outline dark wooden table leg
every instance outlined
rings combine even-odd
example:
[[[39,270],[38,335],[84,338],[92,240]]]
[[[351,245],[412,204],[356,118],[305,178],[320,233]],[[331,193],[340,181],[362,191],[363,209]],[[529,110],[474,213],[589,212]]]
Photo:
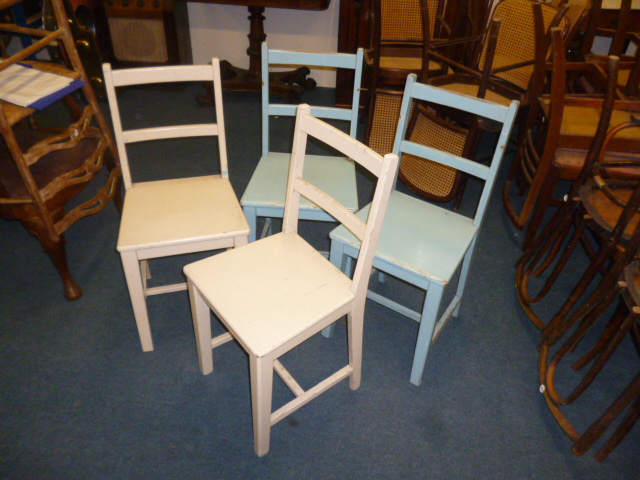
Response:
[[[248,18],[250,22],[249,45],[247,52],[249,59],[249,69],[242,69],[234,66],[227,61],[220,61],[223,92],[260,92],[262,87],[261,76],[261,45],[267,38],[264,29],[264,7],[256,6],[248,6],[250,14]],[[310,72],[306,66],[291,71],[270,73],[270,88],[271,92],[292,102],[299,102],[301,93],[306,89],[315,87],[316,83],[313,79],[307,78]],[[197,100],[201,105],[210,105],[213,100],[211,91],[209,90],[204,94],[198,95]]]

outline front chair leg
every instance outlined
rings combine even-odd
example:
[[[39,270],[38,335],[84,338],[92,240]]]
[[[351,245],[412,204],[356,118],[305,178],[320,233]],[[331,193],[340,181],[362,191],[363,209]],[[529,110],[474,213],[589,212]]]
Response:
[[[444,288],[439,285],[431,284],[428,289],[426,295],[425,303],[423,307],[414,356],[410,378],[410,382],[414,385],[419,386],[422,382],[423,374],[428,352],[430,347],[442,297]]]
[[[270,356],[264,357],[260,357],[250,354],[250,365],[251,387],[253,420],[254,436],[254,447],[255,451],[258,456],[263,456],[269,451],[270,443],[271,418],[273,381],[273,358]]]
[[[192,315],[193,324],[196,342],[199,363],[201,371],[204,375],[210,374],[213,370],[213,355],[211,326],[210,309],[191,280],[187,282]]]

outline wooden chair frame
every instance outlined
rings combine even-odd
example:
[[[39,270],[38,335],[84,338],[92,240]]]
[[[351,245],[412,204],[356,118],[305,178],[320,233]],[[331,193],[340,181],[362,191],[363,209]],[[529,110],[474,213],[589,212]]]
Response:
[[[430,344],[450,317],[458,314],[477,235],[518,108],[516,100],[508,107],[465,96],[416,82],[416,75],[410,75],[407,80],[393,151],[399,155],[410,154],[446,165],[479,178],[485,182],[474,217],[469,218],[396,191],[392,193],[388,214],[374,263],[374,268],[426,291],[426,298],[421,312],[416,312],[372,291],[368,293],[369,298],[420,323],[410,380],[415,385],[420,385]],[[488,166],[430,147],[417,144],[406,139],[412,101],[424,101],[428,104],[443,105],[491,120],[502,125],[491,161]],[[358,256],[359,242],[340,227],[330,233],[331,243],[330,259],[337,267],[349,272],[351,259]],[[443,291],[459,268],[460,274],[456,292],[453,299],[438,320]],[[332,335],[332,327],[324,332],[325,336]],[[359,214],[366,215],[366,207]]]
[[[64,99],[74,118],[68,127],[54,132],[37,129],[40,136],[33,145],[25,146],[21,134],[16,134],[15,129],[23,120],[34,120],[35,109],[24,107],[0,101],[0,131],[16,171],[14,176],[20,184],[16,195],[9,192],[13,187],[2,188],[0,195],[0,214],[7,219],[19,219],[29,231],[37,236],[43,247],[54,263],[63,282],[66,299],[73,300],[82,296],[82,290],[71,276],[66,256],[64,234],[73,224],[82,218],[100,212],[115,198],[119,207],[119,182],[121,175],[116,145],[108,123],[103,114],[77,51],[63,0],[52,0],[52,10],[59,27],[54,31],[25,27],[4,23],[0,24],[0,30],[11,35],[26,35],[38,40],[0,63],[0,71],[19,62],[30,63],[35,68],[85,82],[81,90],[87,104],[83,109],[69,95]],[[68,57],[68,67],[44,62],[32,62],[26,59],[53,44],[63,44]],[[104,166],[108,171],[108,179],[91,198],[65,213],[65,207],[71,203],[96,176]],[[1,0],[0,10],[20,5],[23,0]],[[95,142],[90,151],[82,152],[82,142]]]
[[[186,282],[152,287],[146,284],[150,277],[149,260],[163,257],[237,247],[248,242],[249,227],[229,179],[219,59],[213,57],[211,65],[183,65],[112,70],[110,64],[104,64],[103,69],[116,139],[120,155],[126,192],[117,248],[120,254],[143,351],[150,351],[154,348],[149,321],[146,297],[153,295],[186,290]],[[164,125],[138,129],[124,129],[115,88],[120,87],[175,83],[182,82],[212,82],[215,102],[215,120],[199,124]],[[127,145],[141,142],[178,139],[186,137],[200,138],[217,137],[220,174],[137,182],[132,177]]]
[[[250,242],[257,238],[257,217],[282,218],[284,214],[287,169],[289,164],[289,154],[270,151],[270,117],[293,117],[297,109],[295,105],[270,102],[269,94],[269,69],[276,65],[303,65],[323,67],[349,69],[354,71],[354,82],[351,108],[313,106],[312,113],[319,118],[345,121],[349,122],[349,134],[355,138],[357,131],[357,124],[364,53],[363,49],[359,49],[356,54],[330,53],[312,53],[269,49],[267,43],[262,43],[262,148],[261,157],[249,183],[242,196],[241,203],[251,229]],[[317,178],[325,178],[324,183],[319,184],[323,188],[354,211],[358,209],[356,177],[353,162],[339,157],[317,155],[309,161],[308,167],[317,172]],[[307,220],[333,222],[332,218],[309,202],[304,201],[301,218]],[[265,223],[264,235],[270,228],[270,223]]]
[[[398,165],[398,157],[392,154],[382,157],[341,131],[312,116],[313,109],[307,105],[298,106],[282,232],[187,266],[183,269],[187,275],[200,365],[203,375],[213,371],[213,349],[233,339],[237,340],[249,355],[250,367],[255,451],[260,457],[269,451],[270,427],[348,376],[351,389],[357,389],[361,382],[363,319],[367,287],[373,259]],[[308,137],[316,138],[351,158],[378,179],[372,202],[371,213],[367,219],[360,218],[309,180],[304,173]],[[310,389],[304,390],[285,368],[278,358],[346,315],[349,326],[349,364]],[[364,243],[352,278],[347,277],[297,234],[303,197],[312,201],[346,227]],[[272,413],[272,394],[274,369],[295,395],[294,399]],[[212,339],[210,309],[229,331]]]

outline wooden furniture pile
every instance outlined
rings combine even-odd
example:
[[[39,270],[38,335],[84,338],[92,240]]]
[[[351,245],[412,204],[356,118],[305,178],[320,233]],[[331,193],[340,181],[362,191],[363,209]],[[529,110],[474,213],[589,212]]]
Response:
[[[61,99],[69,109],[69,120],[53,128],[37,126],[38,112],[31,104],[21,105],[0,99],[0,130],[3,140],[0,150],[0,215],[5,218],[19,220],[38,239],[56,267],[63,281],[65,296],[71,300],[79,298],[83,292],[71,275],[67,262],[64,234],[73,224],[82,218],[100,212],[117,195],[121,174],[116,146],[108,124],[101,110],[78,53],[64,1],[53,0],[51,4],[57,27],[52,31],[6,23],[0,24],[0,31],[14,36],[23,35],[33,37],[35,41],[15,54],[0,61],[0,73],[20,63],[47,72],[81,82],[82,86],[78,91],[83,97],[78,99],[73,92]],[[67,65],[28,60],[33,54],[50,47],[62,48]],[[0,11],[20,4],[21,0],[1,0]],[[88,199],[80,196],[90,185],[94,188]],[[106,178],[100,174],[106,170]],[[82,202],[73,202],[80,197]]]

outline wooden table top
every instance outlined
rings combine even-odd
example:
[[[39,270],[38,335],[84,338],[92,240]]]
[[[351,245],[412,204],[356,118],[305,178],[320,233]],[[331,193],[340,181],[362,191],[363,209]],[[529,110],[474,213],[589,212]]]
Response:
[[[297,9],[310,10],[325,10],[329,7],[330,0],[186,0],[189,1],[196,1],[202,3],[212,3],[245,6]]]

